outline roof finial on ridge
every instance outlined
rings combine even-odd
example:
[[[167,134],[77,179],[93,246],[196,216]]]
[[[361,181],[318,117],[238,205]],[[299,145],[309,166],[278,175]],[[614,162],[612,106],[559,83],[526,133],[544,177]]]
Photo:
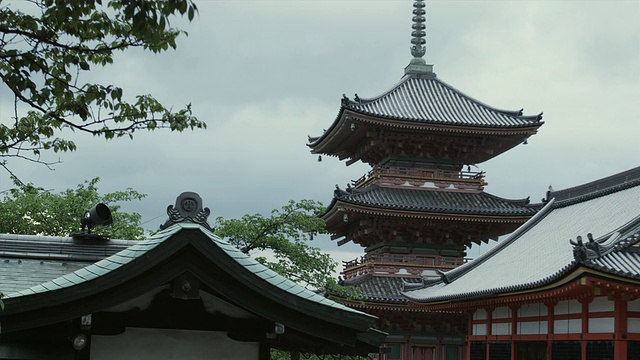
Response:
[[[427,65],[424,59],[422,57],[426,54],[425,38],[426,34],[425,30],[426,26],[425,23],[426,19],[425,16],[426,12],[425,9],[426,5],[424,0],[416,0],[413,5],[413,29],[411,42],[413,45],[411,48],[411,53],[414,58],[412,59],[410,63],[405,69],[405,75],[432,77],[436,77],[432,71],[433,67],[432,65]]]

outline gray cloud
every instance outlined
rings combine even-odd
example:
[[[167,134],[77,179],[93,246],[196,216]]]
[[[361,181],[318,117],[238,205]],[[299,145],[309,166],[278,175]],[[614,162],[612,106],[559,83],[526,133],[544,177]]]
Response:
[[[199,2],[200,16],[191,24],[175,20],[191,34],[179,41],[178,50],[156,55],[136,51],[119,54],[115,66],[93,72],[90,77],[122,85],[127,95],[152,93],[164,102],[179,107],[191,102],[196,115],[210,125],[206,131],[172,134],[165,132],[135,134],[137,139],[108,141],[78,136],[79,152],[60,155],[63,161],[54,172],[29,164],[12,162],[11,167],[26,180],[59,191],[99,175],[103,191],[132,187],[150,196],[128,208],[141,213],[151,229],[163,222],[165,209],[181,191],[198,191],[215,216],[235,217],[246,213],[267,212],[291,199],[312,198],[329,204],[335,184],[343,185],[367,172],[368,166],[357,164],[347,168],[338,159],[326,157],[319,164],[305,146],[307,135],[318,135],[334,121],[342,94],[373,97],[391,88],[400,78],[409,60],[411,1],[219,1]],[[640,2],[628,1],[517,1],[434,1],[428,3],[428,59],[441,79],[471,96],[496,108],[523,109],[528,115],[544,111],[545,126],[528,143],[479,166],[487,171],[488,191],[503,197],[540,199],[550,183],[557,189],[584,183],[640,164],[637,136],[640,126],[637,104],[640,97]],[[318,239],[318,246],[340,253],[327,239]],[[0,174],[0,189],[10,186],[6,174]]]

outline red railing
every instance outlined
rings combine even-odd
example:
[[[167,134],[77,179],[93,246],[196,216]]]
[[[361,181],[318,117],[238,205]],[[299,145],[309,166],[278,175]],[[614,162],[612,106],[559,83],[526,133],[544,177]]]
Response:
[[[393,178],[421,179],[428,180],[443,180],[448,181],[472,183],[480,186],[484,186],[484,172],[458,171],[453,171],[437,169],[431,169],[407,167],[380,166],[376,165],[368,173],[352,183],[357,187],[369,181],[384,177]]]
[[[390,264],[399,265],[403,264],[416,266],[453,267],[461,265],[467,261],[467,258],[432,255],[400,254],[370,254],[348,261],[343,261],[345,271],[352,268],[364,265],[385,263]]]

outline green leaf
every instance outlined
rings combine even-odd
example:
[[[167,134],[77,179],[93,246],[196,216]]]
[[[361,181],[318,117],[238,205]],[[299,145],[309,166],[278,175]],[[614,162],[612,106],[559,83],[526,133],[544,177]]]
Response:
[[[5,194],[0,203],[0,233],[29,234],[39,234],[55,236],[66,236],[80,230],[80,218],[84,212],[99,203],[106,203],[110,208],[114,221],[113,227],[100,228],[100,233],[114,238],[127,239],[140,239],[144,234],[144,230],[141,226],[141,214],[120,211],[120,203],[143,199],[146,195],[131,189],[113,192],[101,195],[97,186],[100,178],[95,178],[78,185],[75,189],[68,189],[60,193],[56,193],[36,187],[31,184],[21,184],[14,179],[15,188]],[[24,221],[25,217],[32,221]]]
[[[17,7],[11,2],[0,7],[0,31],[3,41],[0,45],[0,71],[1,79],[16,102],[16,119],[4,125],[0,134],[0,157],[23,158],[28,152],[34,155],[27,160],[40,162],[40,156],[45,157],[47,152],[73,151],[76,147],[72,142],[55,136],[62,136],[62,128],[109,139],[133,134],[136,129],[169,129],[179,131],[187,129],[206,128],[205,124],[184,109],[178,109],[162,104],[149,95],[134,96],[135,102],[130,103],[123,99],[123,89],[115,84],[91,84],[79,85],[79,70],[86,71],[113,63],[115,54],[138,46],[156,53],[176,47],[176,39],[186,32],[167,27],[171,17],[187,14],[191,21],[198,10],[191,0],[161,1],[134,0],[126,1],[62,1],[43,0],[28,2]],[[30,5],[29,11],[23,10]]]

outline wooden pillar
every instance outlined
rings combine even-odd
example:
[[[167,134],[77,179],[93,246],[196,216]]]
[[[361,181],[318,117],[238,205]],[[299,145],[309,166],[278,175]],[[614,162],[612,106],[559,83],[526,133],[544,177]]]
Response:
[[[473,332],[474,316],[476,310],[477,312],[477,309],[471,309],[467,312],[468,314],[468,320],[467,327],[468,325],[467,336],[467,341],[466,352],[465,350],[466,355],[465,359],[467,359],[467,360],[471,358],[471,345],[469,342],[469,336],[474,336]]]
[[[554,325],[555,317],[554,310],[557,302],[549,302],[544,304],[547,308],[547,359],[552,359],[553,353],[553,343]]]
[[[513,338],[514,335],[517,335],[518,311],[521,306],[518,304],[516,305],[510,306],[510,309],[512,313],[511,334],[511,360],[517,360],[517,346]]]
[[[614,296],[614,329],[615,333],[614,346],[614,360],[627,360],[627,318],[628,304],[626,299],[621,296]]]
[[[487,327],[486,331],[487,335],[487,340],[492,334],[492,324],[493,308],[486,308],[485,310],[487,314]],[[490,353],[491,345],[488,341],[487,343],[485,357],[486,360],[490,360]]]
[[[582,335],[580,343],[581,343],[581,359],[586,360],[587,356],[587,340],[584,339],[584,335],[589,333],[589,304],[593,301],[593,297],[589,297],[585,298],[578,299],[582,307],[581,312],[581,333]]]

